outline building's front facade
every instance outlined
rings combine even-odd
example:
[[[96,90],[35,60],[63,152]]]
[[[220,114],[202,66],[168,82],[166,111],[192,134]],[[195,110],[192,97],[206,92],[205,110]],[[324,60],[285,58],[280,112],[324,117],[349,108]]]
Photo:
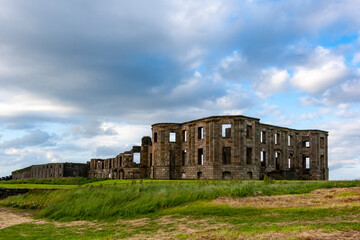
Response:
[[[152,137],[143,137],[141,146],[134,146],[132,150],[119,154],[116,158],[104,159],[91,159],[89,176],[94,177],[122,179],[139,178],[168,179],[262,179],[265,174],[277,179],[299,179],[328,180],[328,158],[327,151],[328,133],[320,130],[298,130],[263,124],[258,119],[244,116],[215,116],[182,123],[159,123],[152,125]],[[134,156],[135,152],[140,153],[140,163],[134,163]]]
[[[260,123],[259,119],[239,115],[235,116],[214,116],[182,123],[159,123],[152,125],[152,138],[143,136],[141,146],[134,146],[131,150],[120,154],[114,158],[104,159],[91,159],[88,165],[84,164],[88,169],[87,176],[98,178],[127,179],[145,178],[160,179],[238,179],[242,180],[251,179],[257,180],[263,178],[265,174],[276,179],[303,180],[328,180],[328,132],[320,130],[297,130]],[[66,172],[62,172],[61,168],[65,169],[65,165],[37,165],[13,172],[13,179],[34,178],[65,177]],[[134,158],[138,155],[137,162]]]
[[[153,164],[150,171],[150,177],[157,179],[260,179],[266,174],[278,179],[303,179],[328,180],[327,132],[318,130],[297,130],[269,125],[261,124],[258,119],[242,116],[217,116],[191,121],[180,124],[172,123],[159,123],[152,126],[153,137],[152,148]]]

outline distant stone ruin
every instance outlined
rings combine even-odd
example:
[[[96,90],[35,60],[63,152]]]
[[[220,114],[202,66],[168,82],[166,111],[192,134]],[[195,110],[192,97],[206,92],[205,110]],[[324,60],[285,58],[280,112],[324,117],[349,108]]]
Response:
[[[275,179],[302,180],[328,180],[328,132],[320,130],[297,130],[260,123],[260,119],[238,115],[236,116],[216,116],[204,118],[183,123],[159,123],[152,125],[152,138],[148,136],[143,137],[141,146],[135,146],[130,150],[108,159],[92,159],[87,164],[77,165],[68,165],[69,173],[61,170],[61,166],[65,169],[66,165],[53,165],[49,164],[32,166],[12,173],[13,179],[62,177],[71,176],[87,176],[96,178],[129,179],[147,178],[156,179],[203,179],[228,180],[232,179],[247,180],[256,180],[263,179],[266,174]]]
[[[106,159],[92,159],[89,166],[89,176],[99,178],[125,179],[140,178],[165,179],[214,179],[218,180],[225,179],[256,180],[263,179],[265,174],[275,179],[302,180],[328,180],[328,132],[320,130],[297,130],[260,123],[259,119],[239,115],[237,116],[214,116],[182,123],[159,123],[152,125],[152,137],[143,137],[141,146],[136,146],[130,151],[122,153],[114,158]],[[134,162],[135,153],[140,153],[140,162]]]

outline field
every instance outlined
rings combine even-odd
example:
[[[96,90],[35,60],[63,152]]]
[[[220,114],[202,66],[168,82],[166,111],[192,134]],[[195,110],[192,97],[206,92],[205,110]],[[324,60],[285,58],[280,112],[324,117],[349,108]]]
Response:
[[[50,181],[44,180],[1,183],[0,187],[8,186],[41,188],[50,184],[55,191],[38,191],[5,199],[0,201],[0,239],[180,239],[360,239],[360,181],[214,181],[193,181],[127,180],[59,179]]]

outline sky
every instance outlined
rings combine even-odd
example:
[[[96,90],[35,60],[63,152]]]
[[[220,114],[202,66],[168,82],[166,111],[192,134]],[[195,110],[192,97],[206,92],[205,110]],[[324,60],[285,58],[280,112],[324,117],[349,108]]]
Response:
[[[62,162],[85,162],[91,159],[112,157],[140,143],[142,136],[151,135],[151,124],[159,122],[182,122],[214,115],[244,115],[259,118],[261,122],[298,129],[320,129],[329,131],[329,157],[330,179],[360,179],[360,0],[331,1],[325,0],[282,1],[232,0],[223,1],[137,0],[128,1],[72,0],[52,1],[44,0],[0,0],[0,176],[10,175],[11,171],[34,164]]]

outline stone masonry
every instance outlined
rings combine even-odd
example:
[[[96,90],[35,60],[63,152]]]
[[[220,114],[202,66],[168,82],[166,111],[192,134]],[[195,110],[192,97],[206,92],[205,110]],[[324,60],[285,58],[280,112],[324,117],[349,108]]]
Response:
[[[236,116],[214,116],[182,123],[159,123],[152,125],[152,137],[143,137],[141,146],[134,146],[132,150],[120,154],[114,158],[106,159],[92,159],[90,163],[89,177],[121,179],[138,178],[173,179],[262,179],[265,174],[276,179],[303,180],[328,180],[328,132],[320,130],[298,130],[259,123],[260,119],[238,115]],[[134,153],[140,153],[140,163],[134,163]]]
[[[12,172],[12,179],[16,180],[19,179],[23,179],[46,178],[69,177],[88,177],[88,165],[81,163],[50,163],[52,164],[33,165],[29,167]]]

